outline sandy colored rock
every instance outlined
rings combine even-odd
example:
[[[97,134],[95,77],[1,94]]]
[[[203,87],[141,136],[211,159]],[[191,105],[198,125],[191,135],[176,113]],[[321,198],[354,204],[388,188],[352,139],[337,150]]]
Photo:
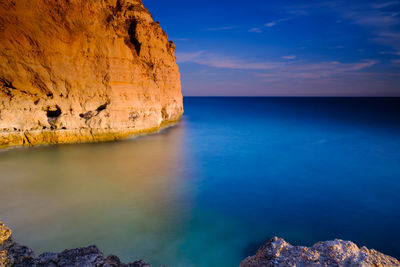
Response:
[[[262,247],[257,251],[256,255],[246,258],[240,265],[240,267],[273,267],[271,266],[288,267],[318,266],[347,267],[355,266],[362,267],[379,267],[384,266],[391,267],[400,266],[400,262],[394,258],[383,254],[375,250],[364,247],[360,248],[355,244],[349,241],[345,241],[337,239],[333,241],[318,242],[311,247],[293,246],[282,239],[275,237],[270,240]]]
[[[180,76],[174,53],[175,47],[166,34],[139,0],[0,0],[0,146],[48,144],[115,140],[134,134],[158,130],[161,126],[178,120],[183,112]]]
[[[5,242],[11,237],[11,230],[7,227],[1,222],[0,223],[0,267],[4,267],[9,264],[10,261],[8,257],[8,253]]]

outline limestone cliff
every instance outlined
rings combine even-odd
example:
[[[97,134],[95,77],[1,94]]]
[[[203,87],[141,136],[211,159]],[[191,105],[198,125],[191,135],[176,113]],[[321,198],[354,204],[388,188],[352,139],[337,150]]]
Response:
[[[141,0],[0,0],[0,146],[87,142],[112,140],[138,133],[157,130],[161,125],[178,120],[183,112],[183,107],[179,72],[174,53],[175,47],[166,34],[143,5]]]

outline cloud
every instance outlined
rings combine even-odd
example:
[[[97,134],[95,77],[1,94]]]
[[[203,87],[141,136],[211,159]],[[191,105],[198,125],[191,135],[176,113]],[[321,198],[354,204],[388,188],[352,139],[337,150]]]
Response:
[[[266,72],[258,75],[263,78],[264,82],[286,82],[290,80],[301,82],[322,82],[338,80],[345,76],[350,76],[357,77],[364,70],[377,64],[379,62],[375,60],[367,60],[363,61],[351,63],[331,62],[307,63],[286,65],[285,67]]]
[[[297,61],[288,61],[282,62],[268,61],[258,62],[212,54],[207,53],[203,51],[191,53],[177,53],[177,59],[178,63],[190,62],[210,67],[235,70],[245,70],[258,72],[258,76],[264,79],[284,81],[286,79],[295,79],[312,80],[330,78],[346,74],[359,72],[371,67],[379,63],[379,61],[371,59],[367,59],[362,61],[349,63],[342,63],[337,61],[325,62],[309,63]],[[295,56],[287,56],[283,59],[295,59]]]
[[[384,46],[388,46],[393,48],[396,50],[400,50],[400,34],[396,32],[392,32],[388,31],[390,32],[381,32],[377,34],[378,35],[370,40],[374,41],[374,42]]]
[[[268,22],[270,23],[266,23],[265,26],[266,27],[272,27],[276,25],[278,23],[274,22]]]
[[[333,46],[327,48],[329,49],[343,49],[346,47],[342,45],[336,45],[338,46]]]
[[[400,56],[400,51],[382,51],[380,52],[379,53],[379,54],[386,55],[393,55]]]
[[[191,39],[185,38],[177,38],[171,37],[170,39],[177,42],[189,42],[190,40]]]
[[[274,21],[269,22],[259,27],[256,27],[249,29],[249,32],[260,33],[262,33],[264,29],[273,27],[282,22],[291,20],[296,18],[298,16],[293,16],[291,17],[281,18],[281,19]]]
[[[205,52],[201,51],[197,51],[199,52],[180,53],[176,53],[177,62],[179,63],[186,62],[190,62],[195,60],[199,58]]]
[[[254,28],[249,29],[249,32],[258,33],[262,33],[262,29],[256,27]]]
[[[357,12],[345,12],[345,14],[346,18],[351,20],[356,24],[364,26],[369,26],[379,28],[397,25],[399,22],[398,13],[392,12],[387,12],[365,11],[359,11]]]
[[[375,9],[380,9],[395,5],[399,3],[398,1],[388,1],[390,2],[376,3],[371,5],[372,8]]]
[[[285,56],[281,57],[282,59],[291,60],[296,59],[297,56],[293,55],[288,55],[290,56]]]
[[[237,28],[236,26],[220,26],[222,27],[208,28],[203,29],[203,31],[222,31],[231,30]]]
[[[400,1],[377,1],[366,3],[366,1],[356,2],[337,0],[326,0],[310,4],[288,6],[286,9],[289,14],[301,14],[306,15],[328,13],[336,14],[338,17],[337,21],[342,23],[346,22],[364,27],[369,28],[371,37],[369,40],[385,46],[396,48],[396,50],[400,50],[400,40],[398,30],[399,25],[400,27],[400,12],[396,5],[400,5]]]
[[[246,60],[229,57],[212,54],[207,53],[203,51],[188,53],[176,53],[177,61],[179,63],[190,62],[211,67],[240,70],[267,70],[281,67],[284,63],[274,62],[254,62]]]

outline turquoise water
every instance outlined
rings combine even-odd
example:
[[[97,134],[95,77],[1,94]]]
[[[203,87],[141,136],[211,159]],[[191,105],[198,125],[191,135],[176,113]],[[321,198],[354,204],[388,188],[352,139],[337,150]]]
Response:
[[[95,244],[107,254],[115,254],[125,261],[143,259],[157,266],[162,264],[171,266],[237,266],[242,259],[255,252],[260,245],[275,234],[294,244],[310,245],[317,241],[338,238],[346,239],[400,258],[400,193],[400,99],[318,98],[185,98],[185,115],[179,124],[154,135],[112,143],[58,146],[8,150],[0,152],[0,219],[13,228],[15,238],[39,252],[54,251]]]

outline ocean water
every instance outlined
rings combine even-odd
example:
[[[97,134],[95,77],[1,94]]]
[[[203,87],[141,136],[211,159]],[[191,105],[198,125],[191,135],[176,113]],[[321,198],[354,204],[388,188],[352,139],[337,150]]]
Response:
[[[0,219],[12,228],[16,240],[31,247],[39,253],[96,244],[107,254],[115,254],[125,261],[143,259],[154,265],[185,266],[237,266],[242,259],[255,253],[258,247],[273,236],[279,236],[296,245],[311,245],[316,241],[338,238],[349,240],[400,258],[400,99],[372,98],[185,98],[185,114],[179,124],[154,135],[111,143],[42,147],[7,150],[0,153]]]

